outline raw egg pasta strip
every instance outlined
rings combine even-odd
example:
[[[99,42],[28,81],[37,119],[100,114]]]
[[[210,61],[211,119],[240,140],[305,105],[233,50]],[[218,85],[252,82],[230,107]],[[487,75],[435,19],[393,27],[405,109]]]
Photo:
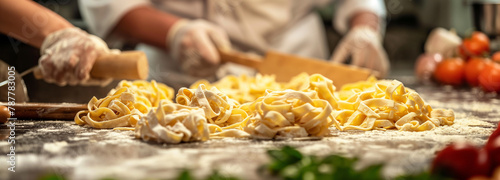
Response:
[[[92,127],[97,128],[118,128],[121,130],[132,130],[134,129],[124,127],[134,127],[140,118],[142,116],[148,113],[150,109],[157,106],[161,100],[172,103],[171,97],[173,96],[173,89],[163,84],[159,84],[154,81],[150,83],[146,81],[121,81],[117,86],[117,87],[111,90],[107,97],[98,100],[97,98],[93,97],[89,102],[86,110],[78,112],[75,118],[75,123],[81,125],[87,124]]]
[[[205,141],[209,139],[209,134],[205,116],[203,109],[196,107],[191,107],[173,103],[166,101],[161,101],[160,106],[150,111],[147,115],[142,117],[135,128],[135,137],[147,141],[152,141],[170,143],[174,143],[198,141]]]

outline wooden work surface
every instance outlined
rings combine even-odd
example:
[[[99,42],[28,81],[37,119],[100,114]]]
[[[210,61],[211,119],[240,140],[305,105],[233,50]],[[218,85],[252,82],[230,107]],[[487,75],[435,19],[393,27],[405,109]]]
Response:
[[[221,173],[232,174],[243,179],[269,179],[257,172],[258,167],[269,160],[264,151],[286,145],[295,146],[304,153],[309,154],[324,155],[334,153],[360,157],[362,165],[383,162],[387,164],[383,172],[386,177],[393,177],[399,174],[422,171],[428,167],[436,152],[451,142],[463,140],[482,146],[500,119],[500,98],[493,94],[485,94],[479,91],[470,89],[454,89],[432,85],[426,86],[414,84],[411,77],[400,79],[406,85],[415,89],[433,108],[452,108],[455,112],[456,118],[455,125],[442,127],[426,132],[369,131],[334,132],[330,136],[319,140],[297,141],[259,141],[248,139],[217,139],[203,142],[168,145],[144,142],[134,138],[133,132],[125,131],[102,130],[79,126],[70,121],[16,121],[15,151],[17,160],[16,173],[7,172],[8,165],[6,160],[10,145],[6,140],[10,131],[6,125],[0,125],[0,179],[33,179],[48,173],[57,173],[71,179],[98,179],[109,177],[120,179],[169,179],[177,176],[182,169],[191,168],[197,177],[204,177],[214,169],[218,169]]]

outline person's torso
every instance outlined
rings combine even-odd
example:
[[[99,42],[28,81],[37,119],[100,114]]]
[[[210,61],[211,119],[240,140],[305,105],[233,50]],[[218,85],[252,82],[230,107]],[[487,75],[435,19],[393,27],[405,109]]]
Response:
[[[156,7],[162,10],[185,18],[194,19],[206,19],[220,26],[226,30],[232,41],[243,46],[248,46],[247,49],[256,49],[261,50],[269,48],[273,37],[285,31],[300,19],[312,12],[313,8],[327,3],[331,0],[151,0]]]

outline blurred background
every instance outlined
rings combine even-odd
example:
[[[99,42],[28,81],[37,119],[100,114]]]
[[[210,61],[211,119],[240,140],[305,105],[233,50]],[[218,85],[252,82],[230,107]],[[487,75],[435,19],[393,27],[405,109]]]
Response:
[[[416,59],[424,50],[424,43],[430,31],[437,27],[442,27],[448,29],[454,29],[459,36],[463,37],[471,33],[474,29],[472,0],[385,0],[387,11],[387,25],[384,40],[384,46],[388,54],[392,66],[389,78],[408,76],[413,76],[413,67]],[[21,72],[37,64],[37,60],[39,55],[39,50],[31,47],[9,37],[4,35],[0,35],[0,59],[9,63],[10,65],[15,66],[17,71]],[[50,93],[45,92],[36,88],[43,88],[43,86],[37,86],[31,85],[37,83],[45,83],[34,80],[32,76],[29,75],[24,78],[30,95],[31,101],[40,102],[62,102],[60,101],[71,102],[86,103],[90,98],[89,92],[95,96],[104,95],[112,87],[116,86],[116,82],[111,84],[101,92],[93,92],[96,90],[89,87],[83,88],[79,88],[70,96],[61,95],[56,92]],[[50,9],[64,17],[76,26],[85,30],[88,29],[80,14],[77,0],[44,0],[46,1],[35,1]],[[340,39],[340,34],[336,32],[332,26],[332,14],[335,13],[333,8],[327,6],[316,11],[322,15],[325,26],[330,49],[331,52]],[[127,44],[122,49],[133,49],[135,44]],[[28,62],[24,59],[30,59],[33,61]]]

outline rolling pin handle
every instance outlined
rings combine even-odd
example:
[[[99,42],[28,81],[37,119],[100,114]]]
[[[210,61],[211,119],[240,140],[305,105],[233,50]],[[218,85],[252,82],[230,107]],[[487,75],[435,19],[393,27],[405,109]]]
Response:
[[[43,79],[43,75],[40,68],[38,67],[36,67],[33,72],[34,77],[37,79]]]
[[[125,79],[135,80],[137,79],[144,80],[147,78],[149,69],[148,64],[147,58],[144,52],[138,51],[125,51],[119,54],[109,54],[98,57],[95,62],[90,72],[90,76],[94,78],[102,78]],[[35,68],[34,75],[36,79],[42,79],[43,75],[40,68]]]

